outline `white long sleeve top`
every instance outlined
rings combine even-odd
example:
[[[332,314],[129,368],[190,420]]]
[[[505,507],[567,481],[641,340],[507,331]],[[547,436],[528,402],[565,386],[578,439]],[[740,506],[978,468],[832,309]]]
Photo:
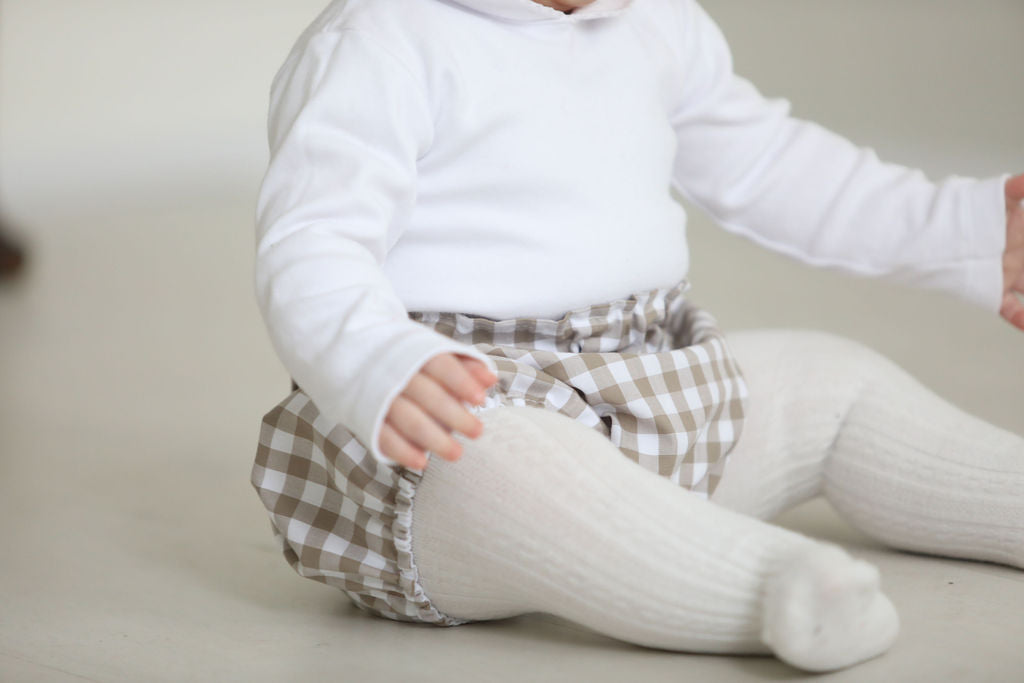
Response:
[[[1004,177],[981,180],[955,177],[933,184],[918,171],[891,164],[812,123],[792,118],[786,101],[764,99],[749,82],[733,74],[730,53],[718,28],[694,0],[599,0],[568,15],[528,0],[334,0],[301,36],[273,83],[269,121],[271,158],[258,203],[255,289],[270,337],[283,364],[329,421],[348,427],[378,460],[392,462],[379,451],[379,432],[392,401],[429,358],[450,351],[491,362],[480,353],[409,320],[407,311],[455,311],[502,319],[519,316],[557,318],[568,310],[676,283],[688,273],[686,217],[671,188],[711,214],[724,228],[807,263],[947,291],[994,312],[999,309],[1005,236]]]

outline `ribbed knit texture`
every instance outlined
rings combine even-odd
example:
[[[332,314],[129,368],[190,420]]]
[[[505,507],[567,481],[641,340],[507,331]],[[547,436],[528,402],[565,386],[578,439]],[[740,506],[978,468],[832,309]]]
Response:
[[[943,556],[991,561],[1024,568],[1024,438],[970,415],[936,395],[893,362],[866,347],[833,335],[804,331],[768,330],[729,334],[728,341],[743,371],[750,391],[744,435],[735,449],[713,501],[738,511],[765,519],[822,491],[848,522],[893,547]]]
[[[743,373],[750,395],[745,404],[745,422],[742,436],[730,455],[725,473],[711,500],[734,510],[766,521],[784,510],[823,493],[824,460],[831,451],[840,429],[869,376],[878,375],[883,382],[889,368],[887,362],[852,340],[821,332],[798,330],[772,329],[735,332],[726,335],[727,342]]]
[[[559,414],[534,408],[501,408],[481,414],[486,428],[480,439],[466,442],[464,457],[454,464],[433,458],[417,489],[413,511],[413,552],[425,592],[441,612],[463,619],[492,619],[539,611],[555,614],[610,636],[641,645],[694,652],[739,653],[775,653],[796,666],[814,671],[839,668],[881,653],[892,643],[899,625],[894,610],[879,589],[878,572],[868,564],[850,559],[844,551],[712,504],[627,460],[603,435]]]
[[[897,548],[951,557],[991,561],[1024,568],[1024,439],[974,417],[927,391],[910,376],[894,367],[885,381],[869,381],[851,408],[824,468],[825,495],[846,519],[874,537]]]

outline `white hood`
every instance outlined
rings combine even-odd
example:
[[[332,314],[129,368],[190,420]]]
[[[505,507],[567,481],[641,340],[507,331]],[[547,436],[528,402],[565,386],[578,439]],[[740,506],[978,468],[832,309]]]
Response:
[[[607,17],[618,13],[630,5],[634,0],[597,0],[567,15],[559,11],[530,0],[455,0],[453,1],[481,13],[516,21],[580,20]]]

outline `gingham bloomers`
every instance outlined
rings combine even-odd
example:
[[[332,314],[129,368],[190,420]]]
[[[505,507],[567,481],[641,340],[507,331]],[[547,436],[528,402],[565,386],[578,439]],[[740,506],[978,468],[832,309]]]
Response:
[[[523,404],[557,411],[601,432],[637,464],[701,495],[710,496],[722,474],[727,455],[741,434],[746,386],[713,317],[683,297],[690,286],[685,279],[671,289],[653,289],[625,298],[568,312],[560,319],[518,318],[501,321],[451,312],[412,312],[409,318],[489,355],[497,368],[498,382],[476,412]],[[420,586],[411,544],[412,507],[421,472],[382,464],[343,426],[332,427],[301,388],[295,390],[264,416],[252,480],[271,517],[273,529],[287,560],[300,575],[340,588],[361,608],[391,619],[453,625],[463,621],[438,612]]]

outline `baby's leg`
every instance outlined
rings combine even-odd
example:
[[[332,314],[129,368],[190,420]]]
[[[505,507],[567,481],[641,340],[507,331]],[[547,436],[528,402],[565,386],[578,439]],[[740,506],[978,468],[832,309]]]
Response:
[[[745,404],[745,418],[741,437],[729,456],[724,474],[711,500],[733,510],[767,520],[784,510],[821,494],[824,486],[824,462],[850,409],[861,393],[867,378],[862,368],[852,366],[865,355],[852,341],[825,333],[797,330],[754,330],[727,334],[727,340],[745,377],[750,394]]]
[[[555,614],[616,638],[646,646],[694,652],[775,654],[797,667],[818,671],[840,668],[880,654],[894,641],[899,623],[890,601],[880,591],[877,570],[839,549],[712,504],[627,460],[603,435],[559,414],[533,408],[501,408],[481,414],[486,430],[477,440],[465,442],[464,458],[454,464],[433,458],[418,486],[413,507],[413,552],[424,591],[438,609],[453,617],[475,620],[492,619],[539,611]]]
[[[855,342],[824,333],[786,330],[765,330],[731,334],[728,341],[746,377],[751,392],[744,431],[712,500],[730,508],[766,519],[822,491],[848,522],[894,547],[941,555],[994,561],[1024,567],[1024,439],[978,419],[942,400],[891,361]]]

